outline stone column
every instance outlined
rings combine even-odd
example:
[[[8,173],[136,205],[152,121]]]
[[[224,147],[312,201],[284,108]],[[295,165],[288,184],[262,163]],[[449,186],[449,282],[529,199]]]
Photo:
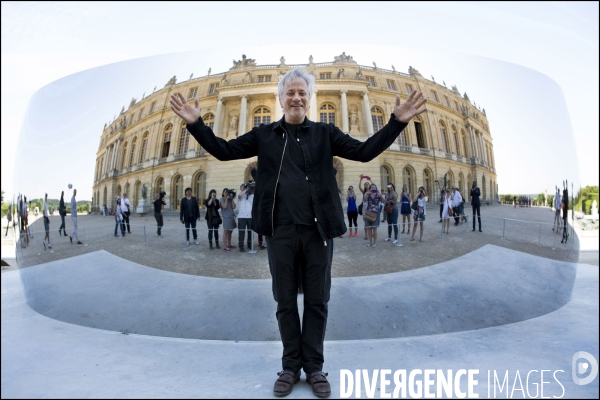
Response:
[[[283,114],[283,111],[280,102],[278,91],[274,93],[275,95],[275,121],[271,121],[274,122],[278,121],[282,118]]]
[[[319,112],[317,104],[317,90],[314,90],[314,92],[310,100],[310,118],[312,121],[319,122],[319,118],[318,116]]]
[[[349,118],[348,111],[347,98],[346,96],[347,90],[341,90],[340,93],[341,97],[341,101],[342,123],[342,131],[347,134],[349,133]]]
[[[472,128],[473,127],[469,125],[468,124],[467,129],[469,135],[469,139],[471,150],[472,157],[477,159],[479,158],[477,148],[474,137],[474,133]]]
[[[371,117],[370,112],[370,103],[368,97],[368,92],[364,91],[362,95],[363,99],[363,117],[366,130],[367,134],[367,136],[372,136],[374,133]]]
[[[218,137],[222,137],[221,130],[222,111],[223,101],[223,100],[220,96],[218,99],[215,118],[214,127],[214,132]]]
[[[120,140],[117,140],[115,146],[113,153],[112,166],[113,171],[115,168],[116,170],[117,164],[118,155]]]
[[[241,102],[239,119],[238,124],[238,137],[246,133],[247,108],[247,102],[248,96],[246,95],[242,95],[241,98]]]
[[[104,154],[102,158],[102,169],[101,174],[103,175],[105,174],[108,167],[108,147],[107,147]]]

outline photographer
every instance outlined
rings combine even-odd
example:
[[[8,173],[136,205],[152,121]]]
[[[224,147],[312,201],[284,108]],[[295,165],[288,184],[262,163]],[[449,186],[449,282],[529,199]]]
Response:
[[[459,225],[460,219],[461,214],[462,214],[460,209],[463,202],[463,199],[461,194],[456,185],[452,185],[452,197],[453,201],[452,204],[454,215],[455,222],[454,224],[455,226]]]
[[[190,224],[192,229],[194,241],[195,245],[200,245],[197,239],[196,222],[200,217],[199,208],[198,203],[196,197],[192,197],[192,189],[189,187],[185,189],[185,197],[181,199],[180,208],[180,221],[185,224],[186,232],[186,246],[189,245],[189,234]]]
[[[219,203],[216,198],[216,190],[212,189],[209,193],[208,197],[205,201],[204,204],[206,208],[206,216],[205,218],[207,222],[208,232],[209,245],[210,250],[213,250],[213,246],[212,242],[213,238],[213,232],[215,237],[216,248],[220,250],[218,232],[219,225],[223,222],[219,214]]]
[[[254,196],[255,183],[251,181],[240,185],[240,191],[237,196],[239,200],[238,227],[239,248],[240,252],[244,252],[244,241],[246,230],[248,230],[247,245],[248,249],[251,249],[252,240],[253,236],[251,230],[252,207]],[[247,168],[251,169],[251,164],[249,164]]]
[[[477,219],[479,228],[479,232],[482,232],[481,227],[480,204],[480,197],[481,193],[479,187],[477,187],[476,181],[473,181],[472,188],[470,194],[471,198],[471,202],[473,213],[473,227],[472,231],[475,231],[475,224],[476,222],[475,217],[477,214]],[[514,197],[515,203],[516,208],[516,196]]]
[[[156,194],[154,202],[153,201],[154,207],[154,215],[157,222],[157,234],[160,238],[161,234],[161,229],[163,225],[163,217],[161,212],[162,208],[162,206],[167,204],[163,201],[163,199],[166,194],[166,192],[162,191],[157,194]]]
[[[415,201],[417,201],[417,208],[414,212],[413,217],[414,222],[413,233],[411,237],[410,241],[414,241],[414,236],[416,232],[417,228],[417,224],[420,223],[420,240],[422,243],[423,231],[423,222],[425,221],[426,209],[426,203],[428,200],[427,193],[424,186],[419,187],[418,195]]]
[[[235,191],[225,188],[222,193],[222,197],[220,200],[220,206],[222,210],[223,228],[224,232],[223,233],[224,251],[229,251],[233,248],[236,248],[231,243],[232,232],[236,227],[234,210],[236,207],[234,200],[236,195]]]
[[[121,208],[123,215],[123,222],[125,225],[129,234],[131,234],[130,227],[129,219],[131,214],[131,205],[126,193],[124,191],[121,201]]]

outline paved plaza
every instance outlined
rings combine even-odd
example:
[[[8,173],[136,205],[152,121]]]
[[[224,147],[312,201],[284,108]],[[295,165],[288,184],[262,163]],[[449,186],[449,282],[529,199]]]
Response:
[[[132,235],[115,239],[113,218],[92,215],[79,217],[79,238],[87,245],[71,245],[68,238],[52,234],[53,252],[41,247],[40,220],[31,224],[33,235],[27,248],[17,248],[20,269],[8,268],[2,272],[2,398],[110,398],[167,397],[172,398],[273,397],[272,388],[281,360],[281,349],[265,249],[252,254],[208,249],[206,223],[198,222],[200,245],[185,246],[184,231],[176,216],[165,217],[164,239],[156,236],[153,217],[132,217]],[[483,206],[483,233],[473,232],[470,217],[467,225],[451,226],[449,235],[442,235],[436,208],[428,209],[424,242],[409,242],[406,234],[402,235],[400,247],[384,241],[388,227],[382,223],[376,248],[366,247],[361,224],[358,237],[336,238],[329,318],[325,342],[325,371],[329,372],[333,398],[341,396],[340,369],[354,370],[479,369],[477,393],[482,399],[501,388],[488,380],[488,371],[507,374],[511,390],[518,371],[524,383],[528,372],[546,370],[544,396],[598,398],[598,378],[588,385],[576,385],[571,377],[573,353],[584,350],[598,360],[598,274],[597,251],[583,258],[579,250],[588,250],[590,239],[577,232],[565,246],[551,228],[553,213],[547,209],[498,206]],[[314,397],[303,378],[288,398]],[[58,230],[59,217],[51,217],[52,232]],[[541,378],[538,372],[532,374],[539,386]],[[458,385],[466,393],[466,379]],[[379,380],[375,397],[381,397]],[[536,394],[530,378],[528,389]],[[237,246],[237,231],[232,238]]]

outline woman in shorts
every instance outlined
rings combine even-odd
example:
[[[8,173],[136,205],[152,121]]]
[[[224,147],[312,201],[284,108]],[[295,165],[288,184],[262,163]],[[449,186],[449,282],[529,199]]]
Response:
[[[416,199],[417,203],[417,208],[414,212],[413,216],[414,224],[413,229],[413,233],[410,241],[414,241],[414,236],[417,228],[417,224],[420,223],[420,240],[422,243],[423,231],[423,222],[425,221],[426,209],[426,204],[428,200],[427,193],[424,186],[419,187],[418,195]]]
[[[376,184],[372,183],[369,190],[365,194],[363,198],[363,217],[365,229],[367,230],[369,242],[368,247],[375,247],[377,239],[377,229],[380,223],[381,200],[382,198],[381,194],[378,190]],[[368,210],[377,214],[376,221],[371,222],[364,218]]]
[[[405,233],[405,221],[408,220],[408,230],[407,234],[410,234],[410,227],[411,219],[410,221],[411,209],[411,204],[412,200],[411,195],[407,187],[407,185],[403,185],[401,196],[401,203],[400,212],[402,216],[402,220],[403,228],[401,233]]]

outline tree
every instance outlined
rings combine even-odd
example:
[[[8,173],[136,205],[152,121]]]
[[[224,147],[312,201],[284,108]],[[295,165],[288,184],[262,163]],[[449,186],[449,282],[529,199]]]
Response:
[[[582,211],[583,213],[588,215],[591,214],[591,208],[594,200],[598,201],[598,186],[587,186],[582,188],[575,199],[575,207],[574,207],[576,211]]]

